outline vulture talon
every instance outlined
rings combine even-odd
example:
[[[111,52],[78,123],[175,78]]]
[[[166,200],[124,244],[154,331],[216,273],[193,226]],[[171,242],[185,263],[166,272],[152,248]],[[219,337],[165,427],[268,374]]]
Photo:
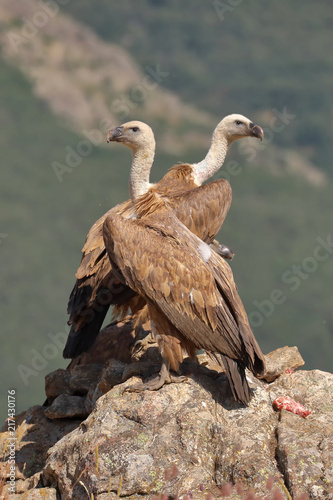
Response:
[[[136,340],[137,336],[134,340],[134,342],[132,345],[132,358],[137,359],[143,351],[145,351],[149,345],[154,344],[156,344],[156,340],[155,340],[153,335],[151,331],[143,338],[139,338]]]
[[[221,244],[216,240],[214,240],[210,245],[213,250],[220,256],[225,259],[230,260],[232,260],[234,256],[234,252],[228,247],[222,244]]]
[[[170,373],[164,361],[160,370],[158,374],[146,382],[142,382],[126,387],[123,392],[141,392],[147,390],[152,391],[159,390],[165,384],[188,382],[188,378],[184,376],[175,376]]]
[[[232,260],[234,256],[234,252],[229,248],[226,246],[222,244],[219,245],[218,253],[220,256],[228,260]]]
[[[138,376],[149,377],[158,371],[160,365],[154,364],[150,361],[135,361],[128,365],[124,370],[122,378],[122,382],[126,381],[134,376]]]

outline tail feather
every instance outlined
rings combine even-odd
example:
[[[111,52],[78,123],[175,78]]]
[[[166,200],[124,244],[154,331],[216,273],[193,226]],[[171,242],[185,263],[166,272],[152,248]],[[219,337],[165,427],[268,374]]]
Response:
[[[243,360],[247,368],[257,377],[263,375],[265,371],[265,360],[260,348],[253,334],[249,336],[249,332],[248,328],[244,329],[241,326],[240,330],[244,344],[244,353],[246,353]]]
[[[230,266],[223,260],[212,254],[214,262],[213,271],[217,287],[227,306],[224,315],[221,314],[221,322],[224,326],[229,324],[233,334],[230,337],[230,341],[235,344],[235,349],[239,351],[237,356],[241,361],[242,365],[248,368],[255,376],[262,375],[265,370],[265,364],[264,357],[252,331],[246,312],[238,293],[237,288],[234,282],[232,272]],[[229,317],[225,314],[228,312]]]
[[[63,353],[63,358],[72,358],[76,357],[83,352],[87,352],[92,346],[102,326],[110,305],[116,305],[120,311],[122,307],[125,311],[130,305],[130,300],[135,296],[135,292],[122,283],[118,282],[111,277],[109,281],[105,285],[103,284],[95,291],[91,285],[83,284],[77,280],[70,297],[68,308],[68,312],[70,315],[69,324],[71,328]]]
[[[70,358],[74,358],[83,352],[87,352],[92,346],[102,326],[104,320],[109,308],[109,304],[108,304],[98,311],[90,311],[94,313],[93,319],[86,321],[82,327],[75,332],[74,325],[73,325],[70,330],[66,344],[63,352],[63,356],[65,359]]]
[[[235,400],[247,406],[251,399],[252,395],[247,380],[244,366],[240,363],[225,356],[220,355],[222,360],[231,389],[233,395]]]

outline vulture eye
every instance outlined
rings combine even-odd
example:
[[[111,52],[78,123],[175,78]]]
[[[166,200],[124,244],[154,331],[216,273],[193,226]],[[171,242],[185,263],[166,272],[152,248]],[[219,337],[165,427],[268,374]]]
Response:
[[[139,127],[135,127],[137,126],[133,127],[130,129],[134,132],[137,132],[139,129]]]
[[[241,125],[243,122],[239,120],[237,120],[235,121],[236,125]]]

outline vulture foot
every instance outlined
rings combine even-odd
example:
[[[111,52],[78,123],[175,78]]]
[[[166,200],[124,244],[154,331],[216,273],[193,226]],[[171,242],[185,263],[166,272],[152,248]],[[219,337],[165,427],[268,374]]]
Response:
[[[220,244],[217,252],[219,255],[225,259],[230,260],[232,260],[234,256],[234,252],[229,248],[226,246],[222,244]]]
[[[234,256],[234,252],[228,247],[222,244],[221,244],[216,240],[214,240],[211,244],[212,249],[220,256],[225,259],[230,260],[232,260]]]
[[[154,344],[156,345],[156,341],[152,333],[150,331],[148,334],[144,331],[143,330],[144,337],[142,337],[142,332],[140,331],[136,336],[134,339],[132,346],[132,359],[137,360],[138,360],[147,349],[149,347]]]
[[[183,376],[173,376],[169,371],[165,363],[163,361],[161,369],[158,374],[149,380],[145,382],[138,383],[128,387],[123,392],[141,392],[147,390],[153,391],[161,388],[164,384],[177,383],[181,383],[187,381],[187,377]]]
[[[130,378],[134,376],[144,376],[148,377],[151,376],[158,371],[160,364],[154,364],[149,360],[147,361],[138,361],[130,363],[125,369],[122,378],[122,382],[124,382]]]

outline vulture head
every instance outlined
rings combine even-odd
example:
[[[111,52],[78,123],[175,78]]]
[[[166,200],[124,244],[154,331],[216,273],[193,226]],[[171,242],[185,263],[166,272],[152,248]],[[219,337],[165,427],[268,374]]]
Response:
[[[145,149],[155,149],[155,140],[153,132],[150,126],[140,121],[130,121],[120,126],[110,130],[107,135],[107,141],[108,143],[113,141],[125,144],[128,147],[134,152]]]
[[[258,138],[262,140],[264,136],[263,130],[260,126],[256,125],[250,120],[244,116],[239,114],[231,114],[222,119],[220,123],[217,126],[214,132],[214,135],[217,139],[221,136],[226,137],[229,144],[238,139],[245,137],[253,137]]]

